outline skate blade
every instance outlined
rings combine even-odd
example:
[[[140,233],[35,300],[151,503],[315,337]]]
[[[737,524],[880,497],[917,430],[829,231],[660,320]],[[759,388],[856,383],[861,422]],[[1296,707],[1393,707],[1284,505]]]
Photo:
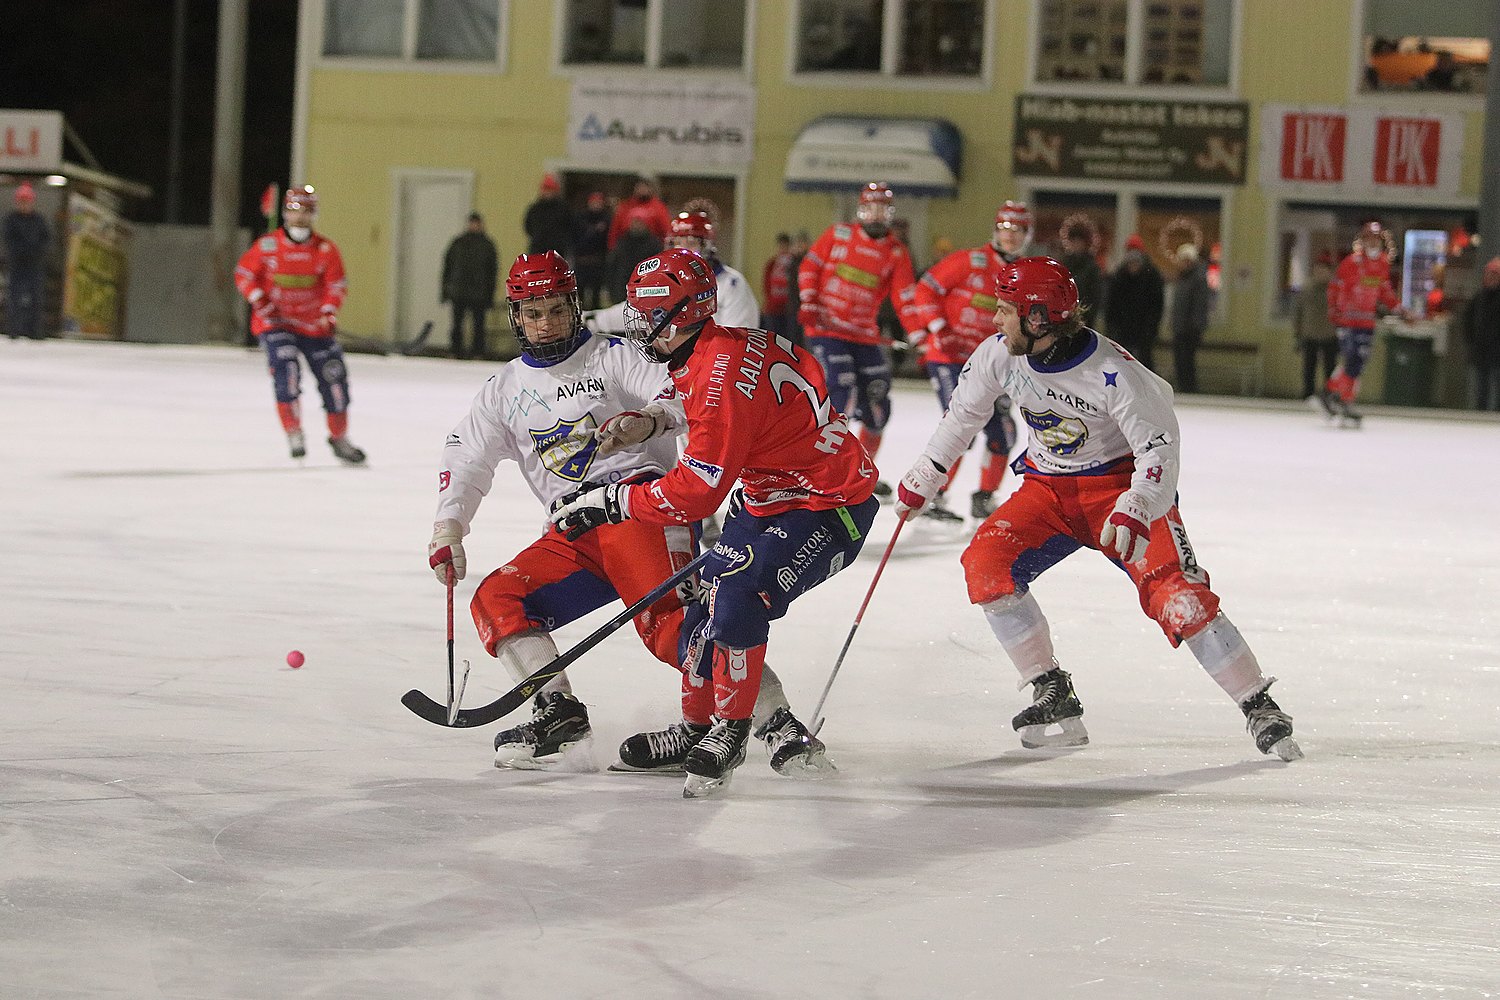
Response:
[[[1304,754],[1299,745],[1293,737],[1288,736],[1281,739],[1270,748],[1270,753],[1277,755],[1284,763],[1304,759]]]
[[[592,741],[590,737],[578,741],[562,744],[557,752],[540,757],[534,756],[534,748],[522,746],[503,747],[496,751],[494,766],[501,769],[564,772],[590,772],[599,770],[592,757]]]
[[[782,763],[779,767],[773,764],[773,769],[779,774],[788,777],[811,780],[817,780],[834,775],[838,769],[822,750],[813,753],[799,754]]]
[[[1034,749],[1083,746],[1088,744],[1089,738],[1086,729],[1079,718],[1064,719],[1056,724],[1060,732],[1048,734],[1048,725],[1023,726],[1019,731],[1021,742],[1024,748]]]
[[[619,773],[654,774],[681,774],[685,772],[681,763],[652,768],[642,768],[632,766],[618,760],[607,767],[607,771]]]
[[[735,772],[732,768],[720,777],[715,778],[696,775],[689,772],[686,777],[682,794],[685,799],[710,798],[723,793],[728,787]]]

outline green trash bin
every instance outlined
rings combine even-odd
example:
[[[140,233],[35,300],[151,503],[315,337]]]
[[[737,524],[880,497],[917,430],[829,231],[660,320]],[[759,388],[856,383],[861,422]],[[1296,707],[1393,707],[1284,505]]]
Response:
[[[1389,332],[1386,337],[1387,348],[1383,402],[1392,405],[1419,407],[1431,407],[1433,403],[1436,360],[1432,338],[1408,336]]]

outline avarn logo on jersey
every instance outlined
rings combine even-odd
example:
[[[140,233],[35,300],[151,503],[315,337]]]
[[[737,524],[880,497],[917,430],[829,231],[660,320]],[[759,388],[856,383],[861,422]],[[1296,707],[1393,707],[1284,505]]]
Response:
[[[586,478],[597,451],[596,424],[591,413],[573,421],[559,420],[550,427],[542,430],[529,430],[539,460],[546,469],[564,479],[574,482],[581,482]]]
[[[1021,412],[1035,439],[1052,453],[1061,456],[1069,456],[1077,453],[1088,439],[1088,427],[1076,417],[1064,417],[1050,410],[1037,413],[1023,406]]]

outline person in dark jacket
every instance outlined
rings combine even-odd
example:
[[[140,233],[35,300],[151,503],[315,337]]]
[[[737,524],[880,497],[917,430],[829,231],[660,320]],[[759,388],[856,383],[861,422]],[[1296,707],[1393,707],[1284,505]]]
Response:
[[[1473,374],[1474,408],[1481,410],[1500,411],[1500,255],[1489,261],[1484,268],[1481,287],[1465,308],[1463,315],[1463,330]]]
[[[1104,290],[1104,275],[1094,254],[1096,232],[1091,225],[1080,222],[1073,222],[1060,234],[1064,252],[1059,260],[1071,273],[1078,288],[1080,305],[1082,309],[1085,323],[1095,322],[1103,306]]]
[[[571,206],[564,200],[560,181],[555,174],[546,173],[540,183],[538,198],[528,208],[525,214],[523,227],[528,239],[528,253],[539,254],[553,249],[571,262],[574,256],[577,222]]]
[[[663,251],[664,242],[655,235],[644,218],[636,218],[631,220],[627,229],[609,252],[607,268],[607,289],[612,301],[617,303],[625,300],[626,287],[636,264]]]
[[[453,240],[446,251],[442,276],[442,301],[451,303],[453,319],[450,334],[452,353],[456,358],[485,357],[486,313],[493,305],[498,273],[498,255],[496,246],[484,230],[482,217],[477,213],[470,213],[465,231]],[[473,326],[473,353],[465,349],[462,327],[466,316],[471,317]]]
[[[1170,324],[1173,342],[1174,386],[1179,392],[1198,392],[1196,354],[1208,325],[1211,293],[1207,279],[1207,268],[1199,258],[1198,248],[1194,244],[1186,243],[1179,247],[1175,256],[1181,270],[1175,282],[1170,314]]]
[[[1146,367],[1154,370],[1153,352],[1164,311],[1164,282],[1161,274],[1145,251],[1145,245],[1140,236],[1132,234],[1127,240],[1124,260],[1110,278],[1104,319],[1107,335],[1123,346]]]
[[[608,249],[608,234],[612,216],[603,192],[595,191],[589,194],[585,209],[578,217],[577,256],[575,267],[580,296],[580,306],[586,312],[604,307],[603,297]]]
[[[45,218],[35,210],[36,194],[31,184],[24,182],[14,192],[14,210],[6,215],[3,221],[3,240],[8,284],[6,329],[12,339],[22,336],[40,340],[44,335],[43,328],[45,266],[52,233]]]
[[[1309,281],[1296,297],[1292,309],[1293,334],[1302,357],[1302,394],[1305,399],[1317,400],[1317,389],[1332,375],[1338,361],[1338,346],[1337,331],[1329,316],[1327,298],[1335,261],[1331,252],[1324,251],[1314,263]],[[1318,368],[1321,359],[1321,376]]]

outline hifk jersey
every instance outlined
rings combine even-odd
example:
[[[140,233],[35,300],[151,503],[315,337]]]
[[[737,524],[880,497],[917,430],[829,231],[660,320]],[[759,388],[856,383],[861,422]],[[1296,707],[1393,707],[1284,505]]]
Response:
[[[743,485],[746,510],[765,517],[795,509],[826,510],[862,502],[874,493],[876,468],[841,414],[831,407],[821,366],[813,356],[784,337],[753,329],[723,328],[710,320],[704,325],[688,361],[671,374],[686,411],[688,436],[679,464],[659,480],[630,489],[630,517],[657,524],[691,523],[716,512],[738,478]]]
[[[1169,385],[1131,356],[1122,346],[1086,328],[1087,346],[1075,357],[1054,367],[1040,364],[1034,358],[1009,354],[1002,337],[981,342],[962,371],[948,408],[924,451],[940,468],[950,468],[993,414],[995,400],[1003,394],[1014,400],[1029,431],[1024,473],[1048,475],[1090,475],[1134,466],[1131,489],[1141,494],[1153,519],[1163,516],[1173,504],[1179,471],[1179,432]]]
[[[1384,254],[1368,256],[1356,250],[1340,262],[1328,287],[1329,318],[1335,326],[1370,329],[1375,325],[1377,305],[1394,311],[1400,304],[1391,283],[1389,261]]]
[[[447,437],[440,468],[437,519],[455,518],[467,529],[482,497],[489,492],[496,468],[503,459],[517,462],[531,490],[545,506],[588,483],[615,483],[643,474],[663,474],[677,462],[676,430],[684,425],[680,400],[663,367],[646,360],[633,346],[621,340],[585,334],[582,344],[565,360],[544,367],[524,355],[507,363],[479,389],[468,414]],[[670,415],[673,426],[654,438],[605,457],[598,455],[595,431],[607,418],[626,410],[636,410],[658,401]]]
[[[858,343],[881,344],[877,320],[880,304],[889,295],[904,323],[910,329],[914,274],[906,246],[891,233],[876,241],[857,224],[835,224],[825,231],[807,252],[798,270],[799,301],[817,303],[821,324],[806,329],[806,336],[824,336]]]
[[[330,240],[314,231],[302,244],[291,240],[283,228],[257,239],[239,260],[235,273],[236,286],[252,307],[252,333],[259,335],[269,329],[285,329],[307,336],[332,336],[332,330],[320,320],[337,312],[346,295],[347,285],[344,268],[337,246]],[[262,306],[267,300],[270,304],[269,310]]]
[[[941,318],[947,323],[940,335],[927,340],[926,361],[938,363],[963,363],[981,342],[996,335],[994,316],[998,303],[995,293],[996,280],[1004,261],[991,244],[982,247],[954,252],[933,266],[916,284],[914,291],[914,307],[911,314],[917,325],[911,329],[918,330]]]

